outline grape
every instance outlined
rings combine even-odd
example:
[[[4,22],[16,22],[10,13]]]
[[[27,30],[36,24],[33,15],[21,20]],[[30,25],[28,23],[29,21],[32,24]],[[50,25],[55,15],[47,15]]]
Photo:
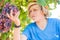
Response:
[[[11,24],[9,22],[5,22],[4,25],[4,27],[9,27]]]
[[[6,15],[6,13],[10,14],[10,11],[13,10],[13,14],[11,15],[16,16],[14,15],[18,12],[18,8],[16,6],[9,3],[6,3],[2,11],[3,12],[1,13]]]
[[[0,20],[0,26],[2,26],[2,22]]]
[[[0,32],[5,32],[9,31],[9,30],[11,27],[11,21],[6,15],[2,14],[0,14]]]
[[[0,26],[0,30],[4,27]]]
[[[12,15],[15,16],[18,11],[18,8],[16,6],[9,3],[6,3],[3,8],[2,10],[2,14],[0,14],[0,31],[5,32],[9,31],[10,27],[11,29],[11,25],[12,21],[6,16],[6,13],[10,14],[11,9],[13,11]]]

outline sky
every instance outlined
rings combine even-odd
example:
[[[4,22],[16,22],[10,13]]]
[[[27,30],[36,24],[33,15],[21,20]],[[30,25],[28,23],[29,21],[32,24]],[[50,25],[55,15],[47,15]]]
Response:
[[[52,13],[53,14],[49,17],[52,18],[56,18],[60,19],[60,5],[57,4],[55,9],[53,10],[48,11]],[[54,7],[53,3],[52,5],[50,5],[51,8],[55,8]]]

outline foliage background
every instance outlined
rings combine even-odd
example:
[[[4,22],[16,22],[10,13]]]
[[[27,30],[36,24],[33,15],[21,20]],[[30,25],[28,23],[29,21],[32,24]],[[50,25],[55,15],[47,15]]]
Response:
[[[29,18],[28,19],[27,7],[28,3],[36,0],[0,0],[0,14],[1,12],[3,7],[7,2],[11,2],[9,3],[16,5],[18,8],[20,12],[20,14],[19,18],[21,22],[21,28],[20,28],[22,33],[23,29],[24,31],[25,26],[31,22]],[[0,33],[0,40],[13,40],[13,36],[12,38],[14,29],[14,23],[12,23],[12,26],[10,30],[8,31],[10,32],[4,33]],[[55,7],[54,5],[55,9],[54,7],[55,10],[57,2],[59,4],[60,4],[60,0],[37,0],[37,2],[41,5],[47,7],[50,11],[51,9],[49,6],[49,4],[54,3]]]

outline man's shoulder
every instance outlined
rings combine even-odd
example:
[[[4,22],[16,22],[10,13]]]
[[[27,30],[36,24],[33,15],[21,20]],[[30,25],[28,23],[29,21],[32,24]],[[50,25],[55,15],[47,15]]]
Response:
[[[35,26],[35,22],[33,22],[29,24],[26,26],[29,27]]]
[[[56,18],[46,18],[50,21],[60,21],[60,19]]]

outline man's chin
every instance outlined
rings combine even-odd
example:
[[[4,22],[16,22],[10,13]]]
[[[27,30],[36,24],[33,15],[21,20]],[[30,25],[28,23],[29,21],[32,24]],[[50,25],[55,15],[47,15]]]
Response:
[[[36,22],[38,20],[34,19],[32,20]]]

